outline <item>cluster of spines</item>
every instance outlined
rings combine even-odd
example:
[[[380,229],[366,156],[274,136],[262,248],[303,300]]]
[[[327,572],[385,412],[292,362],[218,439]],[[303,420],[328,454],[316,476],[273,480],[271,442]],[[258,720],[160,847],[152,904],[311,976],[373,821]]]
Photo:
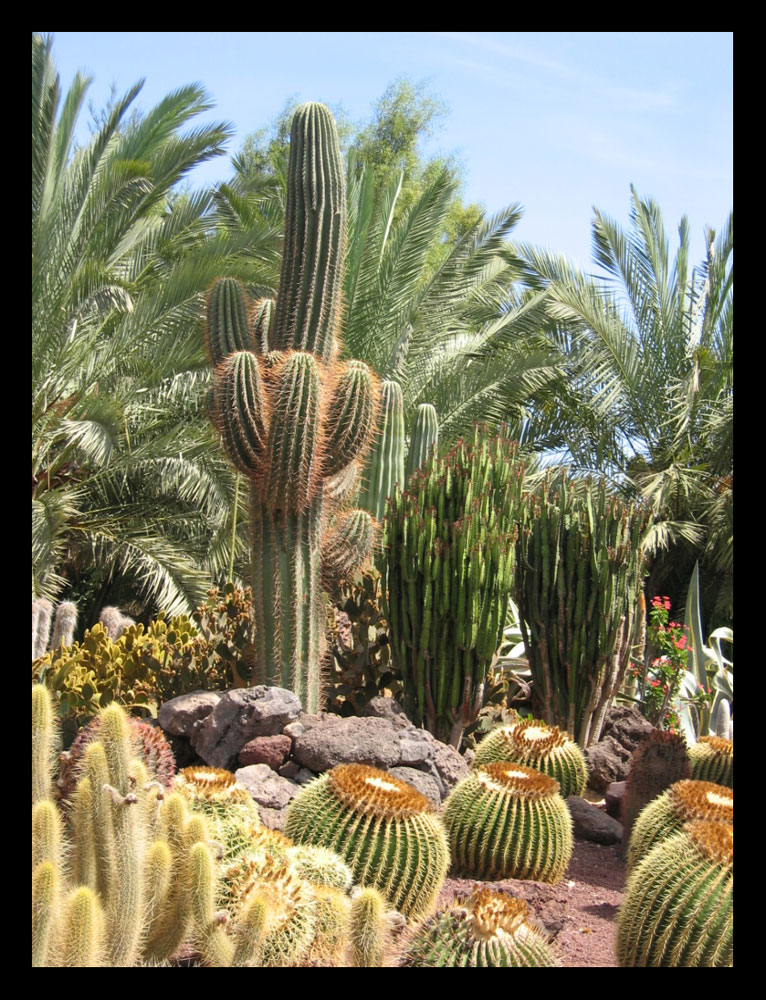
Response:
[[[352,870],[356,883],[378,889],[390,905],[408,917],[419,917],[430,911],[446,876],[449,863],[449,853],[443,829],[431,803],[407,784],[387,773],[365,765],[340,765],[304,787],[288,808],[284,833],[299,844],[313,844],[331,849],[341,856]]]
[[[399,965],[406,967],[557,967],[559,963],[543,932],[530,920],[526,903],[522,900],[485,888],[477,890],[470,896],[435,914],[417,928]]]
[[[626,860],[626,868],[630,872],[643,857],[660,841],[681,830],[685,823],[696,820],[703,820],[733,824],[733,792],[728,787],[708,782],[687,779],[675,783],[666,791],[651,801],[638,815],[631,832]]]
[[[681,734],[654,729],[644,737],[631,758],[622,805],[623,840],[622,845],[623,853],[627,852],[630,837],[634,822],[646,805],[675,783],[690,777],[690,769],[685,739]]]
[[[632,871],[627,882],[617,925],[617,960],[620,967],[728,967],[733,962],[733,827],[729,824],[703,820],[686,823],[682,830],[657,843]]]
[[[720,737],[708,736],[699,739],[688,751],[691,777],[696,780],[710,782],[733,787],[733,742]]]
[[[512,761],[533,767],[559,782],[561,797],[566,798],[571,795],[581,796],[585,790],[588,774],[586,758],[579,746],[557,727],[550,727],[538,720],[524,719],[509,726],[499,727],[488,734],[478,746],[473,763],[474,767],[493,762]]]
[[[573,848],[572,820],[556,781],[522,764],[496,762],[481,766],[457,784],[444,804],[443,819],[450,846],[454,869],[467,877],[498,880],[508,878],[555,883],[561,880],[570,861]]]

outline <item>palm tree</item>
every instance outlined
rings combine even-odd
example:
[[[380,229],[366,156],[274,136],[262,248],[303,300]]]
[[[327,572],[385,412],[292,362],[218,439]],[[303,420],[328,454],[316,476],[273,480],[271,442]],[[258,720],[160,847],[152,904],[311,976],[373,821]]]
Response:
[[[222,272],[251,280],[260,265],[268,272],[276,251],[276,236],[266,224],[215,234],[212,193],[204,190],[178,197],[173,189],[195,165],[221,153],[232,129],[221,123],[180,131],[211,104],[197,84],[178,89],[143,116],[126,117],[142,83],[114,103],[86,148],[74,148],[73,137],[89,81],[78,74],[62,102],[50,37],[33,36],[32,334],[32,450],[33,596],[58,597],[76,573],[89,566],[131,578],[137,591],[171,613],[192,608],[210,583],[210,541],[220,528],[228,484],[214,440],[199,405],[207,377],[200,337],[204,292]]]
[[[706,229],[706,257],[697,268],[689,266],[689,226],[685,217],[679,225],[679,247],[672,260],[659,206],[650,199],[640,199],[633,187],[629,231],[596,210],[593,226],[594,256],[606,275],[604,281],[584,276],[562,258],[525,245],[519,250],[549,286],[547,334],[567,373],[558,407],[538,413],[536,436],[558,446],[568,462],[578,470],[608,475],[622,491],[642,496],[653,512],[654,524],[644,543],[654,557],[646,592],[672,595],[675,607],[681,607],[695,561],[701,558],[701,575],[707,582],[706,609],[724,621],[732,616],[732,560],[733,528],[731,523],[733,378],[733,219],[731,214],[719,234]]]
[[[447,168],[439,171],[427,181],[421,194],[397,216],[397,203],[404,177],[400,174],[378,195],[374,170],[358,167],[352,152],[349,161],[349,236],[346,260],[344,346],[348,355],[365,361],[382,377],[402,384],[408,427],[420,402],[432,402],[439,415],[441,440],[450,441],[470,430],[475,419],[496,423],[523,419],[530,401],[552,391],[559,372],[550,362],[549,346],[540,335],[547,291],[516,287],[524,265],[511,250],[507,238],[522,214],[516,204],[487,219],[483,213],[445,250],[434,256],[433,249],[443,239],[445,220],[458,186]]]

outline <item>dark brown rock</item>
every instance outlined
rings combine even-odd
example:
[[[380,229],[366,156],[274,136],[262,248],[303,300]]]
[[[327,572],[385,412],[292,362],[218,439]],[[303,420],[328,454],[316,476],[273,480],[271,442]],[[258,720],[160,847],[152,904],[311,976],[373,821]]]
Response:
[[[289,756],[292,748],[292,741],[289,736],[281,735],[255,737],[247,743],[241,751],[238,758],[239,763],[242,767],[254,764],[266,764],[277,772]]]
[[[608,814],[619,821],[622,815],[622,801],[625,794],[626,781],[612,782],[605,791],[605,807]]]
[[[573,820],[573,832],[576,839],[585,840],[600,844],[615,844],[620,843],[623,833],[622,824],[608,815],[605,811],[577,796],[568,796],[566,802]]]

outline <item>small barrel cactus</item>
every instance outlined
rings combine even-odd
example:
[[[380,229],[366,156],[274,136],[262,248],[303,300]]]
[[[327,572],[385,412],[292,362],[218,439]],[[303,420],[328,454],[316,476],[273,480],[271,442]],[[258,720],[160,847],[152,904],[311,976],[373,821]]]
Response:
[[[204,818],[211,837],[221,848],[223,862],[229,863],[252,848],[254,837],[262,826],[257,806],[245,788],[238,784],[232,772],[220,769],[193,765],[178,772],[173,787],[183,795],[192,813],[201,814]]]
[[[733,961],[733,919],[732,908],[733,886],[733,827],[729,824],[698,820],[686,824],[682,830],[657,844],[630,874],[618,918],[617,935],[617,959],[619,967],[729,967]]]
[[[324,846],[338,853],[352,869],[356,883],[378,889],[388,902],[405,916],[420,917],[431,911],[445,878],[449,864],[449,851],[443,828],[430,801],[406,783],[369,765],[341,765],[305,786],[289,807],[284,832],[297,843]]]
[[[478,746],[474,760],[474,767],[493,762],[510,761],[524,764],[538,770],[559,782],[561,795],[564,799],[570,795],[582,796],[587,782],[587,766],[584,754],[577,744],[556,726],[550,727],[540,721],[526,719],[512,725],[492,730]]]
[[[733,742],[719,737],[711,736],[702,737],[688,752],[691,774],[692,779],[706,781],[733,787]]]
[[[419,926],[400,963],[404,967],[555,967],[559,964],[543,933],[529,919],[527,905],[524,901],[486,888],[475,891],[467,900],[458,902],[436,914]]]
[[[481,766],[456,785],[446,801],[443,816],[455,869],[467,877],[497,880],[509,878],[555,883],[561,880],[570,860],[573,848],[572,819],[555,780],[523,764],[495,762]]]
[[[687,821],[704,820],[728,823],[733,823],[733,791],[725,786],[703,781],[683,780],[676,783],[646,806],[639,815],[633,827],[628,848],[626,863],[629,872],[640,862],[658,842],[681,830]]]

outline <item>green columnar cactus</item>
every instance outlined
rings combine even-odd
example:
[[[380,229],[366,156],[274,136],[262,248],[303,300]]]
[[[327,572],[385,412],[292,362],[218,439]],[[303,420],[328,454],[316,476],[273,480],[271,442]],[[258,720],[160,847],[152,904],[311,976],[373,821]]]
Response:
[[[384,381],[381,385],[381,400],[378,433],[368,456],[358,503],[369,512],[381,523],[385,512],[387,498],[393,495],[395,483],[403,488],[405,481],[405,434],[403,396],[401,386],[396,381]]]
[[[476,890],[470,897],[439,912],[419,926],[400,963],[401,967],[558,967],[559,963],[543,932],[529,920],[525,901],[485,888]]]
[[[622,805],[623,834],[622,851],[626,854],[634,822],[643,809],[654,799],[675,783],[690,777],[689,761],[684,738],[678,734],[653,729],[642,741],[634,752],[630,763]]]
[[[690,770],[690,776],[695,780],[711,782],[733,788],[733,742],[724,738],[707,736],[701,738],[688,751]]]
[[[458,747],[464,727],[477,718],[482,705],[486,672],[501,641],[504,618],[513,581],[515,525],[520,500],[523,471],[517,444],[476,426],[471,443],[462,440],[449,452],[432,456],[425,470],[414,474],[404,494],[398,490],[390,500],[384,527],[383,546],[387,554],[382,590],[387,595],[385,609],[390,628],[392,656],[403,683],[406,715],[444,741]]]
[[[686,779],[675,783],[666,791],[649,803],[641,812],[634,823],[630,838],[626,862],[628,873],[643,859],[656,844],[682,829],[684,823],[695,820],[703,820],[727,823],[733,823],[733,791],[727,787],[709,782]]]
[[[638,864],[629,876],[617,923],[617,959],[619,967],[727,967],[733,964],[733,827],[728,824],[701,820],[687,823],[682,830],[659,842]]]
[[[353,894],[349,924],[350,952],[350,964],[354,967],[383,967],[387,944],[386,901],[379,891],[371,887],[358,888]]]
[[[582,796],[587,783],[587,764],[582,749],[556,727],[549,727],[537,720],[521,720],[515,724],[493,730],[479,743],[473,762],[474,768],[487,763],[502,761],[518,762],[534,768],[559,782],[561,795],[564,799],[571,795]]]
[[[599,738],[605,713],[622,683],[639,627],[637,612],[643,568],[641,538],[648,514],[636,505],[624,505],[617,497],[608,495],[604,481],[594,485],[590,480],[577,484],[564,478],[557,482],[546,480],[523,504],[516,559],[515,598],[520,611],[522,631],[533,679],[533,711],[548,724],[560,726],[584,749]]]
[[[231,462],[249,479],[256,631],[256,680],[292,688],[310,713],[321,708],[320,662],[324,637],[324,610],[321,588],[325,544],[329,544],[327,576],[368,556],[373,538],[368,514],[355,518],[346,534],[335,528],[339,502],[353,485],[357,464],[373,435],[379,390],[376,377],[363,362],[338,363],[337,331],[340,318],[342,267],[345,238],[345,179],[334,120],[324,105],[308,104],[297,109],[292,124],[288,170],[285,241],[278,297],[273,307],[260,303],[251,309],[244,291],[230,279],[220,279],[209,294],[206,345],[217,374],[209,410]]]
[[[482,765],[457,784],[445,802],[443,816],[455,869],[467,877],[497,880],[509,878],[555,883],[560,881],[569,863],[573,848],[572,820],[556,781],[525,765],[505,762]]]
[[[48,799],[52,797],[53,777],[57,757],[58,741],[54,721],[53,707],[47,689],[42,685],[32,685],[32,804]]]
[[[443,829],[430,802],[406,783],[383,771],[364,765],[340,765],[304,787],[288,808],[284,833],[298,844],[312,844],[329,848],[339,854],[353,870],[355,883],[378,889],[390,904],[407,917],[421,917],[432,909],[445,877],[449,863],[449,853]]]
[[[408,450],[404,484],[408,482],[411,476],[417,471],[425,466],[430,456],[438,447],[438,417],[435,409],[432,404],[422,403],[418,408]]]

